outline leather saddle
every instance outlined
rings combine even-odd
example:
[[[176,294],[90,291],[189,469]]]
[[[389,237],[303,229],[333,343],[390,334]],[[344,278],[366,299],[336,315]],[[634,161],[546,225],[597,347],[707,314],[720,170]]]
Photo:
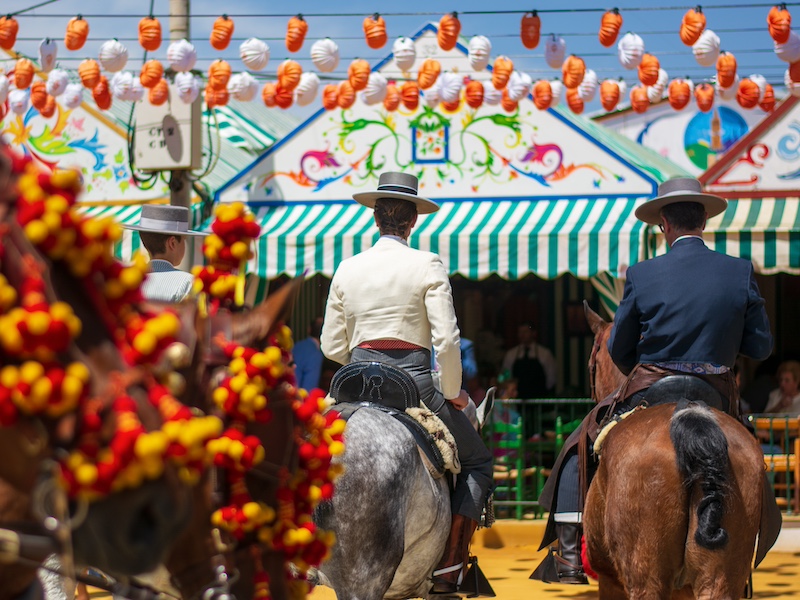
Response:
[[[405,426],[415,439],[420,450],[438,475],[445,473],[445,462],[431,434],[418,422],[406,413],[406,408],[420,408],[420,396],[419,391],[412,377],[404,370],[389,364],[374,362],[353,362],[338,370],[331,381],[330,394],[336,401],[336,410],[345,421],[363,407],[381,411],[391,416]]]
[[[659,380],[650,386],[645,393],[643,400],[649,407],[665,403],[700,402],[724,412],[728,411],[727,402],[713,386],[697,377],[688,374],[686,375],[670,375]]]

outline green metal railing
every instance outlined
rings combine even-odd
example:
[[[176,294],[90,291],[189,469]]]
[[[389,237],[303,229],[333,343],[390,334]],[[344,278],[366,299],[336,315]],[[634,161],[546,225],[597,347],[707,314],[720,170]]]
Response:
[[[524,518],[526,512],[538,517],[544,512],[538,502],[538,498],[563,443],[594,405],[593,400],[586,398],[545,398],[541,399],[501,399],[495,401],[495,407],[484,426],[484,438],[494,457],[495,479],[496,486],[494,504],[499,516],[508,516],[518,519]]]
[[[753,414],[748,417],[760,440],[765,459],[767,477],[774,490],[776,498],[786,501],[786,515],[797,513],[800,506],[800,500],[797,496],[798,486],[797,450],[800,433],[800,417],[791,415],[771,414]],[[783,474],[782,481],[778,479],[777,474]]]

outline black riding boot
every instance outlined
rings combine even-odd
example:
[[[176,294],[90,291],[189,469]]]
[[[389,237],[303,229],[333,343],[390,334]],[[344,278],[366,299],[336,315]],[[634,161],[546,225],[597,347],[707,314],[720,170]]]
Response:
[[[469,556],[469,545],[473,534],[477,527],[477,522],[463,515],[456,514],[452,516],[451,531],[443,555],[432,577],[433,587],[430,594],[437,595],[456,594],[462,574],[465,570]]]
[[[559,544],[558,553],[555,557],[559,583],[576,584],[589,584],[583,569],[581,554],[581,541],[583,530],[581,523],[557,523],[556,528]]]

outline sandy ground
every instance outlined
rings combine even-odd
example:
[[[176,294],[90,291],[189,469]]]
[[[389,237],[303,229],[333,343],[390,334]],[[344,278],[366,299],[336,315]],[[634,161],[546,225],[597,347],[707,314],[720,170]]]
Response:
[[[498,521],[492,529],[480,531],[476,534],[473,545],[473,553],[477,555],[482,569],[499,599],[517,600],[569,598],[579,600],[597,599],[597,585],[593,583],[588,586],[550,585],[530,580],[529,576],[546,552],[536,552],[545,525],[543,521]],[[784,520],[784,528],[774,550],[770,553],[754,575],[754,599],[800,599],[800,521],[796,517]],[[309,596],[310,600],[335,600],[335,593],[328,588],[318,587]],[[109,594],[100,590],[90,589],[91,600],[110,600]]]

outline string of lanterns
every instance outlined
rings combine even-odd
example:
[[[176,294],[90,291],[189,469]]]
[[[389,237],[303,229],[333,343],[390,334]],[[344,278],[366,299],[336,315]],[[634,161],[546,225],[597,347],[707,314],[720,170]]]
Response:
[[[534,80],[527,74],[514,68],[512,59],[503,55],[491,60],[492,43],[486,36],[476,35],[468,43],[468,61],[476,73],[486,70],[492,61],[490,81],[443,70],[438,60],[430,58],[422,62],[415,76],[410,72],[417,59],[414,41],[402,36],[392,44],[393,59],[404,81],[391,81],[379,72],[372,72],[367,60],[356,58],[349,64],[347,80],[323,86],[317,73],[304,70],[296,60],[286,59],[276,69],[276,81],[261,85],[261,98],[267,107],[309,106],[320,95],[325,109],[350,108],[358,96],[368,105],[382,104],[387,111],[416,109],[421,99],[431,108],[440,104],[444,110],[457,111],[462,101],[472,108],[500,104],[505,111],[516,111],[519,101],[531,94],[535,106],[542,111],[556,105],[564,98],[571,111],[580,114],[599,92],[602,108],[611,112],[627,96],[634,111],[642,113],[665,96],[674,110],[682,110],[694,99],[701,111],[711,110],[716,97],[737,101],[744,109],[759,107],[768,113],[776,106],[773,88],[762,75],[739,76],[735,55],[721,49],[721,39],[708,25],[701,6],[686,11],[678,33],[682,43],[690,47],[699,66],[717,68],[712,80],[696,84],[687,77],[670,79],[654,54],[646,52],[644,39],[632,31],[619,36],[624,20],[618,8],[608,10],[601,16],[597,39],[606,49],[616,45],[619,62],[626,71],[636,69],[639,83],[628,90],[623,78],[601,80],[579,55],[567,55],[566,40],[552,33],[543,40],[545,61],[550,68],[562,70],[560,78]],[[107,40],[100,47],[97,59],[85,59],[76,69],[80,83],[72,82],[69,72],[56,67],[57,49],[56,41],[47,37],[39,46],[39,66],[47,81],[34,81],[36,66],[27,58],[19,58],[8,76],[0,74],[0,112],[8,110],[24,115],[30,104],[45,117],[54,115],[57,99],[68,110],[79,106],[87,89],[100,109],[107,110],[114,99],[133,102],[145,99],[156,107],[170,98],[165,64],[157,58],[145,61],[138,76],[127,70],[128,50],[118,39]],[[202,80],[193,70],[197,62],[197,48],[185,39],[168,44],[166,59],[181,101],[192,103],[202,90],[207,107],[224,106],[230,100],[253,101],[259,93],[259,83],[251,73],[263,71],[270,62],[270,45],[255,37],[241,43],[238,54],[245,70],[235,74],[228,60],[213,60]],[[791,30],[791,16],[784,3],[770,9],[766,20],[777,58],[789,64],[783,80],[790,93],[800,96],[800,36]],[[339,66],[340,56],[337,42],[327,37],[315,41],[310,48],[311,62],[320,74],[332,73]],[[462,28],[457,12],[445,14],[438,23],[437,43],[444,52],[455,48]],[[542,42],[541,19],[537,11],[529,11],[521,17],[519,36],[523,47],[532,51]],[[364,39],[369,49],[381,49],[388,43],[386,21],[377,12],[363,20]],[[162,27],[153,15],[142,18],[138,27],[139,45],[150,53],[162,48]],[[309,26],[301,14],[289,18],[284,43],[290,53],[298,53],[304,47]],[[228,49],[234,32],[234,20],[224,14],[214,21],[208,41],[217,52]],[[75,52],[83,47],[90,31],[88,21],[79,15],[68,21],[64,41],[65,48]],[[13,16],[0,17],[0,49],[13,50],[20,26]]]

